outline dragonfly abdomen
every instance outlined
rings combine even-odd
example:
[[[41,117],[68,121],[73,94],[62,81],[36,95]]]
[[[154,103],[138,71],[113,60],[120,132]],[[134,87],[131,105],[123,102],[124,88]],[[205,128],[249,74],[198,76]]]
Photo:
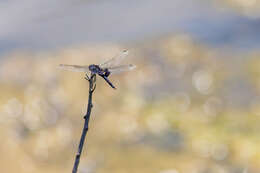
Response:
[[[104,79],[105,79],[105,80],[113,89],[117,89],[116,88],[109,80],[106,76],[102,75],[101,77]]]

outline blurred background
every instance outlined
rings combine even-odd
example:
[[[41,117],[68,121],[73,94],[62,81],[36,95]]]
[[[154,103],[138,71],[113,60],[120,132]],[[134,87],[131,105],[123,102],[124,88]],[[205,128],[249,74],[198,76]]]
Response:
[[[57,69],[59,63],[84,65],[101,62],[117,54],[124,49],[129,49],[130,53],[125,63],[135,63],[138,67],[133,71],[118,75],[111,76],[111,80],[118,89],[112,90],[102,79],[98,78],[97,85],[93,100],[94,105],[91,117],[89,130],[79,168],[79,173],[260,173],[260,128],[259,124],[260,118],[260,2],[256,0],[214,0],[210,1],[200,0],[83,0],[0,0],[0,164],[0,172],[17,173],[58,173],[71,172],[84,121],[83,117],[86,111],[88,95],[88,83],[84,78],[84,73],[76,73]]]

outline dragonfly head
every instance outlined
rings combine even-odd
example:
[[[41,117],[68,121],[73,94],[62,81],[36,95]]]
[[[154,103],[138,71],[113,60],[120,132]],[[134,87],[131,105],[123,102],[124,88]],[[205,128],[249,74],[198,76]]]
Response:
[[[93,73],[98,73],[100,70],[99,66],[94,64],[90,65],[89,66],[89,70]]]

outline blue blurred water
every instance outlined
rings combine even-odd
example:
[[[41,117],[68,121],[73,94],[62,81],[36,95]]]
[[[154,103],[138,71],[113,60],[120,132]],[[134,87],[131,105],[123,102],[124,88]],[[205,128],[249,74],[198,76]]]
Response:
[[[73,45],[81,44],[106,42],[121,43],[130,43],[142,41],[148,38],[158,38],[166,34],[185,32],[189,34],[195,39],[211,46],[216,47],[227,46],[241,51],[260,48],[260,36],[259,32],[260,26],[260,21],[256,18],[254,19],[243,16],[225,7],[218,6],[211,1],[195,0],[133,0],[129,1],[125,0],[91,0],[85,1],[79,0],[75,1],[69,0],[48,0],[44,1],[38,0],[11,0],[7,1],[0,1],[0,54],[16,49],[29,49],[33,50],[44,49],[55,49]]]

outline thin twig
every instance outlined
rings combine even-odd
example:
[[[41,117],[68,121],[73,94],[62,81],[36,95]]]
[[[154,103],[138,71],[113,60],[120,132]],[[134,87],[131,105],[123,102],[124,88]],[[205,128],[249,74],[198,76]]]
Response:
[[[87,111],[84,117],[85,121],[80,141],[78,148],[78,152],[77,152],[72,173],[77,173],[78,166],[79,164],[82,151],[84,144],[85,138],[88,130],[88,126],[91,112],[92,106],[93,108],[92,99],[92,95],[96,87],[96,74],[91,74],[90,78],[89,76],[88,78],[87,74],[85,79],[89,81],[89,93],[88,104]]]

